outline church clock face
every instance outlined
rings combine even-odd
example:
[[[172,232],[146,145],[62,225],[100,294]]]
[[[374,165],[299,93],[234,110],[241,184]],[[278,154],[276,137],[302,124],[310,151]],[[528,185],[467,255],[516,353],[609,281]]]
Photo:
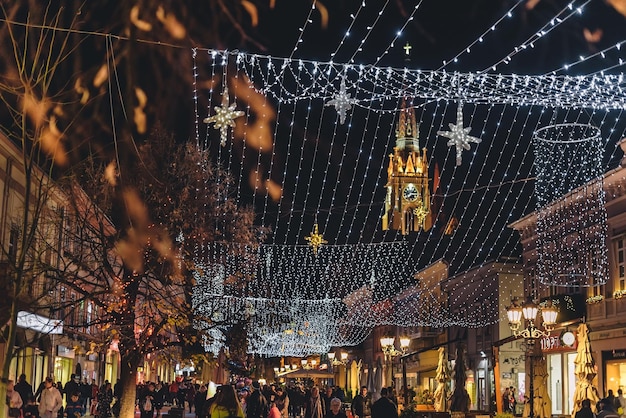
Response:
[[[404,188],[402,194],[403,198],[407,201],[411,202],[415,202],[420,196],[419,192],[416,187],[413,183],[408,183]]]

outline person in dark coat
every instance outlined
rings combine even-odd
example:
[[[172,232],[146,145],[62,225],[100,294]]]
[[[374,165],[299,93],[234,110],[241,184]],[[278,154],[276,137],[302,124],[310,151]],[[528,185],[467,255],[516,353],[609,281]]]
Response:
[[[31,395],[27,400],[26,404],[23,407],[23,414],[24,418],[40,418],[40,415],[38,410],[38,406],[36,402],[35,397],[34,395]]]
[[[337,399],[336,397],[331,399],[330,403],[330,407],[326,414],[323,418],[347,418],[346,414],[345,412],[341,410],[342,401],[338,398]]]
[[[247,404],[246,413],[247,418],[267,418],[269,411],[269,406],[267,400],[260,390],[260,385],[258,381],[252,381],[252,393],[248,396],[246,404]]]
[[[367,390],[367,386],[362,386],[360,393],[353,398],[351,405],[351,409],[352,415],[356,418],[365,418],[371,416],[371,401],[368,395]]]
[[[156,418],[160,418],[162,409],[167,398],[168,389],[164,387],[162,383],[158,382],[155,387],[154,399],[154,403],[156,412]]]
[[[309,397],[305,404],[305,411],[304,418],[323,418],[326,414],[325,405],[321,398],[318,387],[316,385],[310,389]]]
[[[105,381],[97,395],[97,413],[99,418],[109,418],[111,415],[111,404],[113,400],[113,393],[110,382]]]
[[[388,394],[388,388],[382,388],[380,392],[381,397],[377,401],[373,403],[371,410],[371,418],[398,418],[397,406],[389,399]]]
[[[584,399],[581,404],[581,410],[580,410],[575,414],[575,418],[595,418],[595,414],[593,412],[591,408],[591,403],[589,399]]]
[[[604,399],[602,399],[597,403],[598,412],[596,416],[598,418],[619,418],[620,416],[613,409],[613,405],[608,404]]]
[[[82,402],[80,399],[80,392],[75,392],[69,395],[69,400],[66,402],[65,415],[68,418],[81,418],[85,414],[85,410]]]
[[[33,389],[32,385],[27,382],[25,373],[19,376],[18,382],[14,386],[14,390],[18,392],[20,396],[24,403],[33,395]]]
[[[80,377],[72,373],[70,380],[66,383],[63,391],[65,395],[65,399],[67,404],[71,399],[72,395],[79,393],[79,400],[82,404],[82,396],[80,384]]]
[[[320,393],[320,395],[324,404],[325,411],[329,411],[330,409],[330,403],[333,398],[335,398],[334,393],[333,387],[329,386],[328,386],[325,391],[324,393]]]
[[[155,410],[155,384],[151,382],[143,389],[140,395],[138,405],[139,403],[140,415],[141,418],[153,418]]]
[[[196,418],[206,418],[206,415],[204,415],[206,412],[205,405],[207,398],[207,389],[206,385],[201,385],[196,393],[195,393],[193,402],[195,411]]]

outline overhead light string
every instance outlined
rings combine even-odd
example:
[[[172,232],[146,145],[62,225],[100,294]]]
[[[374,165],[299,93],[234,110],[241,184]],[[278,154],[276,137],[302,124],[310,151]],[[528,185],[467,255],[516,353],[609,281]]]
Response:
[[[545,36],[557,27],[576,15],[582,14],[583,8],[592,0],[585,0],[581,6],[575,6],[575,1],[571,2],[546,24],[532,35],[525,41],[513,49],[513,51],[500,60],[479,72],[480,73],[484,73],[490,71],[495,71],[500,64],[509,64],[514,56],[528,48],[534,48],[534,44]],[[567,12],[568,11],[572,11],[563,18],[558,16]]]
[[[349,25],[338,45],[334,51],[330,55],[329,61],[333,62],[336,58],[337,54],[346,41],[352,34],[352,29],[360,14],[362,10],[363,11],[366,6],[366,0],[362,0],[359,4],[358,8],[356,12],[350,14],[349,16],[351,20]]]
[[[571,68],[583,63],[590,61],[591,59],[599,57],[606,60],[606,54],[612,50],[621,51],[622,46],[626,45],[626,40],[622,40],[613,45],[602,50],[586,56],[579,56],[578,60],[571,62],[551,71],[544,73],[544,75],[556,75],[562,72],[570,70]],[[620,57],[618,63],[610,67],[606,67],[602,70],[597,72],[602,74],[606,71],[610,69],[616,68],[624,65],[624,60]],[[590,76],[596,73],[589,73]]]
[[[377,14],[375,18],[374,22],[366,27],[366,34],[362,35],[357,47],[356,48],[349,59],[346,62],[350,64],[354,64],[356,55],[363,51],[364,45],[370,36],[373,30],[384,14],[389,4],[390,0],[385,0],[385,2]]]
[[[423,2],[423,0],[419,0],[419,1],[413,8],[413,9],[401,27],[396,31],[394,36],[392,40],[386,48],[373,62],[373,66],[377,66],[385,56],[389,54],[390,50],[395,47],[395,43],[402,37],[406,28],[410,22],[414,20],[417,11]],[[351,59],[352,63],[354,60],[355,53]]]
[[[518,0],[512,7],[508,9],[506,13],[502,16],[493,24],[460,52],[456,54],[453,58],[443,61],[442,65],[438,67],[436,71],[441,71],[451,64],[456,64],[461,56],[466,54],[470,54],[473,47],[478,44],[484,42],[484,38],[491,32],[495,32],[499,25],[501,23],[507,19],[511,19],[513,16],[513,11],[519,6],[526,3],[526,0]]]

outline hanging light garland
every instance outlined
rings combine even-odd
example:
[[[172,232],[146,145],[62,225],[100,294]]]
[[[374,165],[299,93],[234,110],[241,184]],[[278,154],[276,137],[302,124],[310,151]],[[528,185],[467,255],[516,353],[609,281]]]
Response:
[[[579,287],[603,285],[608,279],[608,263],[606,241],[608,230],[602,177],[603,173],[602,159],[603,149],[600,130],[594,126],[571,123],[544,127],[536,131],[534,136],[537,179],[536,184],[537,206],[537,277],[546,285]]]

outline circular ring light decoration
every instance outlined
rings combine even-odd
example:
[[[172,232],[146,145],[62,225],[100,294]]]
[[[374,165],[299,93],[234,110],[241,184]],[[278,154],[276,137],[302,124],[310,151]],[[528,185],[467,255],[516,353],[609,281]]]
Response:
[[[608,279],[608,262],[605,238],[607,234],[607,219],[603,186],[603,169],[602,165],[603,149],[601,134],[599,128],[586,124],[564,123],[544,127],[534,132],[536,182],[535,193],[537,200],[537,275],[542,285],[587,287],[605,284]]]

